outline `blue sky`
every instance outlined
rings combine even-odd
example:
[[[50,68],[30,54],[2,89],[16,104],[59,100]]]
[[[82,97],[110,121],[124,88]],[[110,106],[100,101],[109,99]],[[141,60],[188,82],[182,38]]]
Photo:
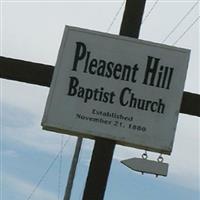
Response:
[[[40,125],[49,89],[44,87],[35,86],[1,79],[0,85],[1,89],[1,147],[2,171],[1,194],[2,200],[26,200],[52,161],[60,150],[61,134],[43,131]],[[60,1],[55,2],[39,1],[7,1],[1,2],[1,42],[1,55],[14,58],[54,65],[62,36],[65,24],[106,32],[122,1]],[[156,178],[150,175],[142,175],[127,168],[119,162],[121,160],[133,157],[140,157],[143,151],[132,148],[117,146],[115,152],[104,200],[132,200],[136,199],[149,200],[178,200],[198,200],[200,192],[199,181],[200,176],[199,169],[199,118],[180,114],[178,123],[172,156],[164,156],[165,161],[169,163],[169,173],[166,178],[162,177]],[[156,42],[161,42],[190,8],[194,5],[195,1],[185,1],[159,1],[154,9],[142,25],[140,38]],[[66,145],[63,151],[61,177],[59,181],[60,156],[56,161],[32,196],[30,200],[49,200],[62,199],[71,160],[75,144],[75,137],[64,135],[63,140]],[[198,31],[199,23],[196,23],[176,45],[180,47],[189,48],[192,52],[186,81],[185,90],[192,92],[199,93],[199,85],[198,56]],[[83,190],[93,145],[92,141],[84,140],[71,200],[80,200]],[[169,45],[173,44],[199,14],[199,9],[197,5],[175,32],[171,35],[165,43]],[[118,34],[123,10],[123,8],[111,28],[109,33]],[[147,1],[145,16],[156,1]],[[156,159],[158,155],[154,153],[149,153],[150,159]]]

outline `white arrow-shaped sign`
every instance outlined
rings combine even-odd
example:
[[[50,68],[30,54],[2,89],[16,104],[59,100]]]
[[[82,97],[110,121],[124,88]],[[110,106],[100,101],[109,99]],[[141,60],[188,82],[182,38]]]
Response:
[[[123,164],[135,171],[141,172],[144,173],[155,174],[157,176],[167,176],[168,170],[168,163],[159,162],[151,160],[149,160],[141,158],[133,158],[129,159],[121,161]]]

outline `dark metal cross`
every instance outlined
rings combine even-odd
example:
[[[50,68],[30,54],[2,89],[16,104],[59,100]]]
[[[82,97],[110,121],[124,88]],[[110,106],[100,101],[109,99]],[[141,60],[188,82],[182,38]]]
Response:
[[[37,63],[30,62],[22,60],[13,59],[0,56],[0,78],[24,82],[32,84],[34,84],[42,86],[50,87],[52,77],[54,69],[54,67],[50,65],[48,65]],[[198,94],[192,93],[185,91],[184,90],[180,112],[181,113],[182,113],[195,116],[200,117],[200,95]]]
[[[115,145],[115,141],[98,138],[96,140],[91,163],[87,180],[84,193],[83,200],[101,200],[103,199],[110,168],[111,163]],[[47,65],[9,58],[4,57],[0,57],[0,78],[24,82],[38,85],[43,86],[50,87],[51,82],[54,69],[54,66]],[[121,27],[120,34],[121,35],[138,38],[141,22],[145,4],[145,0],[127,0],[125,10]],[[182,113],[200,117],[200,95],[184,91],[183,95],[180,111]]]

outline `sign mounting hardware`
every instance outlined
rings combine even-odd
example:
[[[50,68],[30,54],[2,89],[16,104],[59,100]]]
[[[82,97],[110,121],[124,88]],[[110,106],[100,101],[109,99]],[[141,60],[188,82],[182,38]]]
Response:
[[[121,163],[133,170],[136,171],[141,172],[142,174],[146,173],[149,174],[153,174],[157,176],[155,177],[162,176],[167,176],[168,172],[168,170],[169,164],[163,162],[163,158],[162,155],[159,156],[157,160],[157,161],[152,160],[148,160],[148,157],[146,151],[142,156],[142,158],[133,158],[121,161]]]

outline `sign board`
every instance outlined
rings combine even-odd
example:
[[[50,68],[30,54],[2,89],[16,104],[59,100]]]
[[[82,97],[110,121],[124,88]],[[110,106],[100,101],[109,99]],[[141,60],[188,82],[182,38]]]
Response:
[[[189,58],[190,51],[185,49],[173,47],[135,39],[66,26],[59,53],[42,122],[43,129],[90,138],[101,137],[113,140],[120,144],[162,153],[167,154],[171,154],[175,132],[184,85]]]
[[[151,174],[155,174],[157,176],[167,176],[168,172],[169,165],[170,164],[161,162],[150,160],[139,158],[132,158],[130,159],[129,159],[121,161],[124,165],[135,171],[142,172],[142,174],[145,173]]]

